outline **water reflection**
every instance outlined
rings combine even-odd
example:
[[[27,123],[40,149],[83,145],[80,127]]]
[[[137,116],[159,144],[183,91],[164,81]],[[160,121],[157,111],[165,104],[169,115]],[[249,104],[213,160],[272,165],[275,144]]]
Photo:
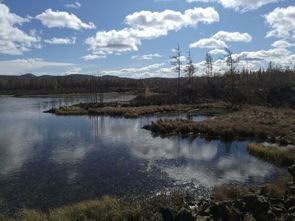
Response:
[[[83,200],[93,199],[106,194],[111,195],[124,196],[128,195],[140,196],[177,185],[194,187],[197,191],[200,186],[211,187],[216,184],[231,183],[248,183],[263,182],[271,178],[279,170],[272,166],[248,155],[246,148],[246,142],[223,143],[219,141],[209,141],[199,138],[189,138],[183,139],[177,136],[167,138],[153,137],[150,132],[142,129],[143,125],[164,117],[171,118],[188,117],[180,115],[145,117],[138,119],[129,119],[106,117],[71,116],[67,117],[48,114],[43,114],[44,109],[60,104],[60,100],[56,99],[41,98],[33,99],[0,98],[0,201],[10,208],[28,207],[39,208],[45,208],[63,205]],[[202,120],[205,118],[192,116],[192,120]],[[0,211],[4,207],[0,205]]]
[[[36,154],[36,150],[34,148],[38,142],[42,142],[42,134],[37,129],[26,124],[25,123],[15,122],[12,124],[5,124],[2,121],[0,129],[0,175],[8,175],[14,172],[19,169],[29,160]]]

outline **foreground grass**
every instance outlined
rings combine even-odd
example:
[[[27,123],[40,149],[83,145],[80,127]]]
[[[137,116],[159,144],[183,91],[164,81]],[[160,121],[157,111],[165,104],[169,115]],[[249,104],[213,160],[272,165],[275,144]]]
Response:
[[[127,203],[123,201],[109,197],[104,197],[103,199],[84,202],[73,205],[51,210],[49,213],[44,213],[34,210],[24,210],[20,211],[16,218],[11,218],[0,216],[0,221],[64,221],[89,221],[87,220],[116,221],[130,221],[145,220],[142,214],[142,208],[139,204],[135,203]]]
[[[266,161],[274,164],[278,166],[290,166],[295,163],[295,148],[288,148],[270,147],[266,147],[261,145],[253,144],[248,144],[247,149],[251,155],[252,155]]]
[[[257,138],[274,142],[279,142],[283,144],[295,144],[295,110],[289,109],[280,109],[261,107],[251,107],[247,106],[238,111],[230,113],[211,119],[199,122],[195,122],[187,120],[178,120],[180,119],[172,120],[160,120],[144,127],[144,128],[156,133],[164,134],[177,133],[184,134],[191,133],[232,139],[237,138]]]
[[[158,221],[163,220],[160,211],[164,208],[168,208],[176,211],[184,207],[188,207],[188,202],[193,199],[193,195],[183,190],[175,190],[170,193],[164,193],[147,199],[142,202],[131,202],[106,196],[99,200],[93,200],[79,203],[72,205],[59,208],[53,209],[46,213],[40,211],[27,209],[19,211],[19,213],[12,218],[7,216],[0,215],[0,221],[95,221],[150,221],[148,220]]]

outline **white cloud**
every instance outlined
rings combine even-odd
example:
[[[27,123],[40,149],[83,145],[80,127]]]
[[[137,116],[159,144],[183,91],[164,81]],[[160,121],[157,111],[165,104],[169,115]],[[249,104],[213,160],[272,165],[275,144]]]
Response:
[[[69,28],[77,30],[84,29],[94,29],[97,27],[91,22],[87,23],[89,24],[83,22],[75,15],[74,14],[63,11],[52,11],[52,9],[47,9],[46,11],[36,16],[36,19],[40,20],[42,24],[48,27],[49,28],[54,28],[58,27],[59,28]]]
[[[141,11],[127,16],[125,20],[126,24],[134,28],[139,29],[144,29],[152,27],[153,28],[166,30],[167,31],[174,30],[176,31],[184,27],[197,25],[200,22],[208,24],[219,21],[219,16],[217,12],[212,8],[195,8],[193,9],[189,9],[182,13],[178,11],[166,10],[161,12]]]
[[[224,41],[212,38],[203,38],[205,39],[200,39],[200,40],[194,43],[190,44],[190,48],[223,48],[227,47],[226,43]]]
[[[3,54],[16,55],[20,55],[24,52],[28,51],[33,47],[39,47],[38,43],[40,39],[32,33],[31,35],[27,34],[18,28],[17,25],[21,25],[30,20],[27,18],[23,18],[17,15],[10,12],[9,8],[5,5],[0,3],[0,53]]]
[[[177,31],[185,27],[194,27],[200,22],[207,24],[219,21],[219,15],[213,8],[207,7],[209,8],[199,8],[189,9],[182,13],[178,11],[167,10],[160,12],[141,11],[127,16],[124,21],[129,27],[119,30],[101,31],[97,32],[95,36],[89,38],[85,41],[93,55],[103,55],[126,52],[129,51],[137,51],[143,40],[153,39],[167,35],[169,31]]]
[[[81,67],[75,66],[70,68],[64,72],[65,75],[78,74],[80,74],[82,71]]]
[[[284,48],[295,47],[295,43],[290,43],[284,40],[277,40],[279,41],[275,41],[272,45],[272,47],[279,48]]]
[[[81,7],[81,3],[77,1],[73,3],[69,3],[64,5],[66,8],[70,8],[79,9]]]
[[[245,12],[251,10],[255,10],[267,4],[273,3],[281,1],[282,0],[185,0],[190,3],[195,2],[207,2],[205,3],[215,2],[221,4],[224,8],[228,8],[233,9],[237,11]]]
[[[88,54],[90,55],[86,55],[82,57],[81,58],[87,61],[92,60],[103,58],[107,58],[106,57],[105,55],[100,55]]]
[[[157,53],[154,54],[139,55],[136,55],[131,57],[132,59],[145,60],[152,60],[154,58],[159,58],[163,56]]]
[[[251,35],[247,33],[233,32],[219,31],[211,37],[209,38],[200,39],[200,40],[194,43],[190,44],[190,47],[193,48],[222,48],[227,47],[226,43],[224,42],[249,42],[252,40],[252,36]]]
[[[16,75],[23,74],[30,71],[35,70],[46,67],[63,67],[75,65],[70,63],[54,62],[49,62],[39,58],[32,58],[30,59],[19,59],[3,61],[0,61],[0,74],[3,75]]]
[[[233,32],[220,31],[218,32],[212,36],[213,38],[221,40],[228,42],[250,42],[252,40],[252,36],[251,35],[247,33]]]
[[[295,17],[295,6],[290,6],[286,8],[277,8],[268,14],[264,16],[266,20],[266,23],[271,27],[271,31],[268,32],[266,37],[270,37],[285,38],[295,39],[295,21],[294,23]]]
[[[105,75],[119,75],[122,77],[132,77],[139,78],[135,76],[143,75],[141,74],[145,73],[145,74],[152,70],[156,70],[164,66],[166,64],[164,63],[159,63],[155,64],[152,64],[147,66],[141,67],[127,68],[115,70],[105,70],[101,72]]]
[[[45,43],[52,44],[75,44],[76,42],[76,38],[74,37],[72,38],[56,38],[48,39],[44,40]]]
[[[222,54],[226,54],[225,50],[221,49],[212,49],[214,50],[210,50],[209,52],[211,55]]]

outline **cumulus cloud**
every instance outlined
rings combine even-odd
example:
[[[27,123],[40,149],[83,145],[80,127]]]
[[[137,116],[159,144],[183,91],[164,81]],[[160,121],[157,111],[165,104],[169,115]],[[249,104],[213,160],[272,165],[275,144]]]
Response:
[[[64,72],[65,75],[78,74],[82,72],[82,71],[81,67],[75,66],[74,66],[70,68]]]
[[[104,55],[98,55],[91,54],[83,56],[81,58],[87,61],[98,59],[102,58],[106,58],[106,56]]]
[[[233,32],[219,31],[211,37],[209,38],[200,39],[200,40],[194,43],[190,44],[190,47],[193,48],[223,48],[227,47],[226,43],[224,42],[249,42],[252,40],[252,36],[251,35],[247,33]]]
[[[190,44],[190,48],[223,48],[227,47],[226,43],[223,41],[218,39],[210,38],[204,38],[206,39],[201,39],[198,41],[194,43]]]
[[[295,17],[295,6],[290,6],[286,8],[277,8],[268,14],[264,16],[267,24],[271,27],[271,30],[267,33],[266,37],[270,37],[285,38],[295,39],[295,21],[294,23]]]
[[[75,15],[74,14],[63,11],[52,11],[52,9],[47,9],[46,11],[36,16],[36,19],[40,20],[42,24],[49,28],[68,28],[77,30],[84,29],[94,29],[97,27],[91,22],[87,23],[89,24],[83,22]]]
[[[129,27],[119,30],[101,31],[97,32],[95,36],[86,39],[85,43],[89,45],[89,49],[92,53],[92,55],[103,55],[132,51],[137,51],[139,46],[141,45],[142,40],[154,39],[163,36],[167,35],[169,31],[177,31],[185,27],[194,27],[201,22],[207,24],[219,21],[219,15],[213,8],[207,7],[209,8],[199,8],[189,9],[182,13],[178,11],[166,10],[161,12],[139,11],[125,17],[125,22]]]
[[[163,56],[157,53],[154,54],[139,55],[136,55],[131,57],[132,59],[145,60],[152,60],[154,58],[159,58]]]
[[[226,54],[226,51],[222,49],[212,49],[214,50],[210,50],[209,53],[213,55],[220,54]]]
[[[247,33],[233,32],[220,31],[218,32],[212,36],[212,38],[222,40],[228,42],[250,42],[252,40],[252,36],[251,35]]]
[[[279,41],[275,41],[272,45],[272,47],[279,48],[284,48],[295,47],[295,43],[290,43],[284,40],[277,40]]]
[[[159,63],[155,64],[152,64],[147,66],[136,68],[138,67],[132,68],[127,68],[115,70],[106,70],[102,71],[103,74],[108,75],[119,75],[123,77],[133,77],[138,78],[135,76],[142,76],[143,73],[147,74],[146,73],[152,70],[156,70],[164,66],[166,64],[164,63]]]
[[[81,3],[77,1],[73,3],[69,3],[64,5],[66,8],[70,8],[79,9],[81,7]]]
[[[15,14],[10,12],[9,8],[4,4],[0,4],[0,53],[3,54],[16,55],[20,55],[24,52],[28,51],[33,47],[39,47],[38,42],[41,40],[34,33],[28,34],[19,29],[17,26],[29,21],[29,18],[23,18]]]
[[[197,2],[203,2],[208,3],[215,2],[221,4],[224,8],[228,8],[233,9],[237,11],[246,12],[246,11],[255,10],[267,4],[273,3],[281,1],[282,0],[185,0],[190,3]]]
[[[125,20],[126,24],[135,28],[140,29],[144,29],[152,27],[158,29],[163,29],[167,31],[172,30],[178,30],[184,27],[189,26],[194,26],[200,22],[208,24],[219,21],[219,16],[217,12],[212,8],[196,8],[192,9],[189,9],[182,13],[178,11],[166,10],[161,12],[141,11],[127,16]]]
[[[76,42],[76,38],[74,37],[72,38],[56,38],[48,39],[44,40],[45,43],[52,44],[75,44]]]
[[[12,60],[0,61],[0,74],[3,75],[16,75],[23,74],[29,71],[35,70],[46,67],[65,67],[74,65],[70,63],[54,62],[44,61],[43,59],[39,58],[31,58],[29,59],[18,59]]]

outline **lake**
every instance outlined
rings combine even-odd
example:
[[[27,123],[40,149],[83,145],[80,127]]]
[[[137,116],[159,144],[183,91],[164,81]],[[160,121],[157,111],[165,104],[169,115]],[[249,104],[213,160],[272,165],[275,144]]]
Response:
[[[211,187],[221,184],[235,184],[244,185],[263,182],[272,180],[281,169],[249,155],[246,149],[247,142],[238,141],[226,142],[215,140],[208,141],[202,138],[172,136],[167,138],[152,135],[149,131],[142,129],[144,125],[161,118],[186,118],[186,115],[160,115],[143,117],[138,119],[129,119],[101,116],[57,116],[42,112],[56,106],[81,102],[86,98],[24,98],[0,97],[0,211],[12,211],[19,208],[38,208],[45,209],[69,204],[85,200],[96,199],[104,195],[140,198],[179,187],[188,189],[206,198]],[[115,94],[109,94],[105,96],[105,101],[128,100],[131,96]],[[193,120],[203,120],[207,117],[194,116]]]

